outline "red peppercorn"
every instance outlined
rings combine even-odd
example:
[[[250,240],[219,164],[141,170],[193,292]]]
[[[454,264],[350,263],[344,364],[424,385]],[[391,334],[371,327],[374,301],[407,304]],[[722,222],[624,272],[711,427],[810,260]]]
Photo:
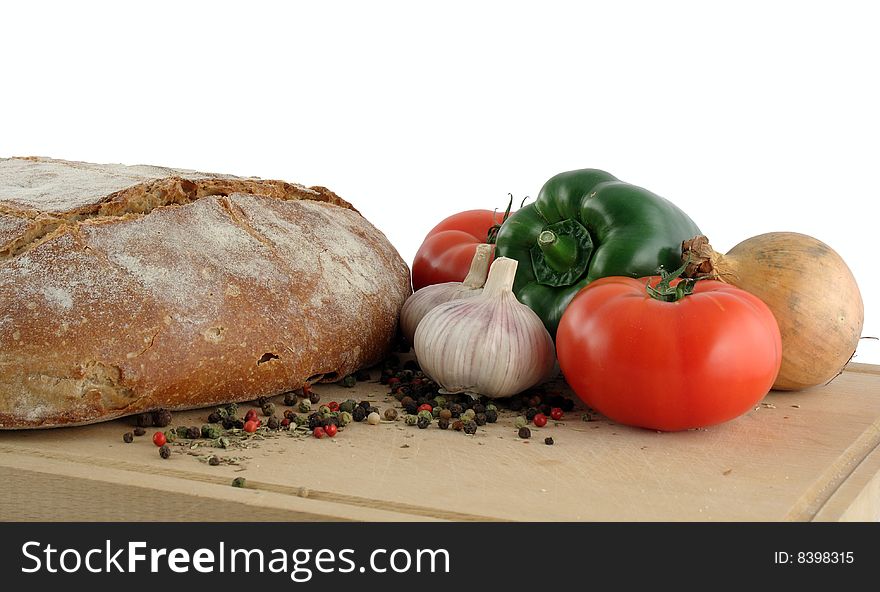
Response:
[[[327,436],[332,437],[330,438],[335,437],[338,431],[338,429],[336,425],[331,423],[324,427],[324,430]]]
[[[396,377],[390,377],[388,380],[388,385],[391,386],[398,384],[400,381],[400,379]]]
[[[290,419],[285,417],[285,418],[282,419],[280,423],[282,427],[288,427],[290,423]]]
[[[332,401],[327,404],[328,407],[331,412],[335,412],[339,410],[340,405],[337,401]]]
[[[247,433],[252,433],[256,431],[258,427],[258,422],[254,420],[250,420],[245,422],[243,427],[244,431],[249,432]]]
[[[322,427],[315,427],[313,431],[313,436],[316,438],[320,439],[324,437],[326,432],[324,428]]]
[[[553,407],[551,410],[550,414],[552,418],[552,419],[557,420],[557,421],[562,419],[564,414],[562,409],[558,407]]]
[[[160,447],[166,444],[166,437],[163,432],[155,432],[152,438],[153,443],[158,447]]]
[[[542,413],[538,413],[533,417],[533,422],[536,427],[544,427],[548,422],[547,416]]]
[[[429,404],[425,403],[426,404],[423,404],[418,407],[418,411],[426,411],[431,412],[433,411],[433,407]]]
[[[257,419],[257,412],[255,409],[251,409],[247,411],[245,415],[244,420],[246,422]]]

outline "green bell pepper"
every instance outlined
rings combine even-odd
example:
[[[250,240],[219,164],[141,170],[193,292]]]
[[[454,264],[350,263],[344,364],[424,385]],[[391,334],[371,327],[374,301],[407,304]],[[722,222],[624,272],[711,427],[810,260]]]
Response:
[[[496,238],[496,255],[516,259],[519,263],[513,290],[519,300],[536,312],[554,338],[560,318],[577,292],[595,279],[608,276],[640,277],[657,274],[660,267],[671,271],[681,265],[681,242],[702,234],[694,222],[681,210],[669,201],[642,188],[621,181],[601,170],[584,169],[557,174],[544,184],[536,201],[515,212],[501,226]]]

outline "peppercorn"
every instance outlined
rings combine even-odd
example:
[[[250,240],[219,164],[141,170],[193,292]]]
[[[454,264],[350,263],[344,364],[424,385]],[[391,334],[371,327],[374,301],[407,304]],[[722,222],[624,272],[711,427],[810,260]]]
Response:
[[[159,454],[161,458],[166,459],[170,458],[171,454],[171,448],[166,444],[165,444],[159,447]]]
[[[169,429],[164,432],[165,437],[167,442],[172,442],[176,441],[177,437],[177,435],[174,429]]]
[[[136,416],[136,425],[140,427],[153,427],[152,413],[141,413]]]
[[[261,408],[263,415],[267,417],[270,417],[274,415],[276,410],[275,404],[271,402],[264,404]]]
[[[212,466],[218,466],[220,463],[220,459],[216,455],[212,455],[208,460],[208,464]]]
[[[380,416],[379,416],[378,412],[372,411],[367,417],[367,422],[371,425],[375,425],[379,424],[380,420]]]
[[[422,418],[426,419],[429,423],[433,420],[433,416],[431,412],[427,410],[422,410],[417,413],[418,418],[422,419]]]
[[[498,409],[496,405],[492,403],[490,403],[485,406],[487,412],[490,411],[498,411]]]
[[[321,423],[322,427],[326,427],[330,425],[338,426],[338,418],[334,416],[330,416],[332,417],[322,417],[322,421]]]
[[[558,421],[562,419],[563,417],[563,410],[559,407],[553,407],[552,409],[551,407],[550,415],[553,420]]]
[[[377,413],[378,415],[379,410],[380,409],[376,406],[371,406],[366,410],[368,415],[372,413]]]
[[[354,420],[352,414],[346,411],[342,411],[337,415],[338,427],[343,428]]]
[[[551,437],[547,437],[544,439],[544,443],[547,445],[553,445],[554,443],[554,439]]]
[[[126,443],[132,443],[134,439],[134,436],[132,432],[127,432],[123,434],[123,441]]]
[[[250,433],[254,433],[258,427],[258,423],[254,420],[249,420],[244,423],[243,428],[245,432]]]
[[[471,408],[464,411],[461,416],[464,419],[473,420],[476,415],[475,411]]]
[[[492,409],[488,409],[485,413],[486,423],[496,423],[498,418],[497,411]]]
[[[339,411],[340,405],[337,401],[332,401],[327,404],[327,406],[330,410],[331,411],[335,412]]]
[[[518,436],[523,439],[529,439],[531,436],[531,432],[529,428],[527,427],[521,427],[518,432]]]
[[[331,413],[331,408],[326,405],[320,405],[318,408],[318,413],[325,416]]]
[[[366,417],[366,412],[363,407],[357,406],[352,413],[352,417],[355,422],[359,422],[363,421]]]
[[[464,422],[461,420],[456,420],[456,421],[452,423],[452,426],[455,431],[460,431],[462,430],[464,426]]]
[[[344,412],[353,413],[354,409],[357,405],[357,402],[352,399],[348,399],[339,405],[339,411]]]
[[[463,411],[463,406],[458,403],[454,403],[448,407],[451,413],[451,418],[456,418],[460,417]]]
[[[397,419],[398,414],[396,410],[393,408],[389,408],[385,410],[384,415],[385,419],[389,421],[393,421]]]
[[[310,400],[304,399],[299,402],[298,409],[299,413],[309,413],[311,410],[311,404]]]
[[[448,420],[452,418],[452,414],[450,410],[448,409],[440,409],[438,413],[438,418]]]
[[[238,405],[235,403],[231,403],[226,405],[226,409],[227,413],[230,418],[235,418],[237,414],[238,410]]]
[[[411,402],[403,406],[404,410],[409,414],[410,414],[414,415],[418,413],[418,406],[415,401],[411,401]]]
[[[473,410],[475,414],[484,413],[485,413],[486,409],[486,408],[483,404],[479,403],[475,403],[472,407],[472,411]]]
[[[289,428],[291,421],[290,419],[285,417],[280,422],[280,428],[285,429]]]
[[[331,424],[324,426],[325,434],[331,438],[335,437],[338,432],[338,429],[336,425],[331,423]]]
[[[533,407],[529,407],[526,412],[525,416],[528,421],[531,421],[539,412],[538,408]]]
[[[134,436],[141,436],[145,435],[146,431],[143,427],[138,426],[134,428],[133,433]]]
[[[475,422],[477,426],[484,426],[487,422],[487,414],[485,413],[477,413],[474,418],[474,422]]]
[[[201,437],[209,439],[216,439],[220,437],[221,431],[218,426],[211,424],[206,424],[201,427]]]
[[[272,430],[276,430],[280,428],[280,424],[278,419],[277,418],[273,416],[268,419],[267,423],[267,427]]]
[[[283,398],[283,404],[286,406],[293,406],[297,404],[298,397],[294,391],[289,391],[284,393]]]
[[[226,418],[228,419],[223,419],[222,424],[221,424],[224,429],[228,430],[233,429],[234,425],[234,420],[230,419]]]
[[[431,423],[431,421],[424,416],[422,416],[420,411],[420,413],[417,421],[417,425],[419,429],[426,429]]]
[[[473,421],[465,421],[463,427],[463,431],[467,434],[472,435],[476,433],[477,429],[477,423]]]
[[[164,433],[158,431],[154,433],[152,440],[154,444],[158,447],[160,447],[166,443],[167,439]]]
[[[406,424],[407,425],[412,426],[417,425],[419,419],[417,415],[413,414],[407,414],[404,419]]]
[[[444,418],[442,417],[438,419],[438,426],[439,428],[445,430],[449,428],[450,422],[449,418]]]
[[[209,414],[207,420],[210,423],[220,423],[221,421],[220,415],[216,411]]]
[[[340,386],[347,388],[351,388],[355,386],[357,381],[354,375],[351,374],[344,377],[340,382]]]
[[[313,413],[308,416],[308,428],[313,431],[317,427],[321,427],[323,420],[318,413]]]
[[[538,414],[534,416],[533,420],[535,427],[542,427],[546,426],[547,422],[547,416],[542,413],[538,413]]]
[[[250,421],[255,421],[257,418],[257,413],[255,409],[250,409],[245,413],[244,420],[245,422]]]
[[[369,411],[371,404],[369,401],[363,400],[358,404],[366,411]]]
[[[200,428],[195,426],[191,426],[186,429],[186,438],[191,439],[196,439],[200,438],[202,433]]]
[[[232,483],[232,487],[243,488],[247,487],[246,486],[246,479],[243,477],[237,477],[233,479]]]
[[[260,396],[254,401],[256,402],[258,406],[262,407],[264,405],[268,402],[268,398],[265,396]]]
[[[528,421],[525,417],[520,415],[514,420],[514,426],[518,429],[522,428],[527,426],[529,422]]]
[[[308,400],[311,404],[317,404],[320,400],[320,396],[317,392],[311,391],[309,391]]]

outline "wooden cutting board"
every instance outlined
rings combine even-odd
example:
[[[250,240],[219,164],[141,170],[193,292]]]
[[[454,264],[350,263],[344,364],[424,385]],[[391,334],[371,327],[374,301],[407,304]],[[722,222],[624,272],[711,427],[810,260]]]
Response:
[[[880,366],[852,364],[828,386],[797,393],[772,392],[752,412],[722,426],[679,433],[662,433],[616,425],[602,418],[583,422],[581,409],[568,413],[561,423],[534,430],[532,440],[518,439],[510,412],[472,436],[431,427],[423,430],[396,422],[352,424],[335,438],[320,440],[286,434],[252,442],[246,450],[193,449],[177,446],[170,460],[161,459],[147,434],[126,445],[121,435],[132,428],[130,419],[68,429],[0,433],[0,520],[481,520],[796,521],[879,520],[880,511]],[[378,383],[359,383],[353,390],[334,385],[317,385],[323,402],[351,398],[373,400],[383,410],[394,402]],[[200,425],[206,421],[206,409],[174,413],[174,425]],[[194,454],[216,453],[221,457],[245,457],[235,465],[210,466]],[[246,477],[245,489],[231,487],[233,478]],[[555,438],[552,447],[542,443],[547,435]]]

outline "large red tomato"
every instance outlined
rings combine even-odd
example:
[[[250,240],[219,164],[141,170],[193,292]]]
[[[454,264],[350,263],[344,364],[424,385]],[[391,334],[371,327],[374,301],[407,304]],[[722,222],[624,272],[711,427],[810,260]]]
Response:
[[[504,213],[487,210],[470,210],[455,214],[443,220],[429,232],[416,254],[412,268],[412,281],[414,291],[429,285],[447,282],[461,282],[468,273],[477,245],[487,241],[490,228],[503,222]]]
[[[616,422],[658,430],[671,431],[714,425],[734,418],[749,410],[764,397],[773,384],[781,364],[781,337],[774,315],[761,300],[749,293],[718,281],[698,281],[690,294],[672,302],[658,299],[649,294],[646,285],[656,286],[660,278],[607,277],[592,282],[572,300],[561,319],[556,342],[559,365],[568,383],[585,403]]]

